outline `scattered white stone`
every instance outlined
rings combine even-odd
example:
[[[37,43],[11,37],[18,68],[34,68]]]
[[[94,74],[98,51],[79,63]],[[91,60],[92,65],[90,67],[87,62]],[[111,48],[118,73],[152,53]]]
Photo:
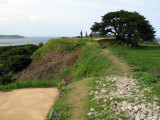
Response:
[[[101,99],[103,102],[103,108],[102,112],[108,111],[114,111],[115,114],[109,117],[112,119],[117,119],[116,115],[117,117],[123,111],[126,116],[130,116],[130,119],[128,120],[160,120],[160,106],[157,106],[157,102],[155,102],[159,99],[155,96],[153,96],[153,99],[154,101],[150,103],[146,102],[146,97],[144,96],[144,92],[151,92],[151,88],[148,88],[146,85],[144,89],[140,90],[139,89],[140,87],[136,84],[139,84],[136,79],[129,78],[123,77],[111,76],[107,76],[105,81],[103,78],[101,81],[96,80],[97,86],[96,84],[96,89],[95,91],[91,91],[90,93],[93,97],[94,98],[92,99],[97,101],[97,104],[101,104]],[[124,101],[120,102],[114,101],[112,101],[110,105],[111,106],[110,109],[107,109],[107,103],[106,105],[107,100],[113,100],[114,98],[118,98]],[[90,108],[90,112],[86,115],[92,116],[91,115],[97,116],[102,114],[101,113],[97,113],[94,108]],[[126,101],[131,100],[132,100],[132,99],[136,101],[135,103],[130,103]],[[110,89],[111,89],[113,88],[113,89],[108,95],[107,90]],[[117,87],[115,90],[112,86],[116,86]],[[110,85],[108,89],[106,88],[105,87],[107,86]],[[112,83],[113,81],[114,83],[114,84]]]
[[[91,110],[92,112],[96,110],[94,108],[90,108],[90,112]]]
[[[107,101],[107,99],[104,99],[103,102],[106,103]]]
[[[133,109],[132,106],[128,106],[127,109],[131,111]]]
[[[107,91],[103,89],[102,88],[101,93],[106,93]]]
[[[92,112],[90,112],[86,115],[91,116],[92,114]]]
[[[139,108],[136,106],[134,106],[134,112],[138,112]]]
[[[110,97],[110,100],[113,100],[113,97]]]

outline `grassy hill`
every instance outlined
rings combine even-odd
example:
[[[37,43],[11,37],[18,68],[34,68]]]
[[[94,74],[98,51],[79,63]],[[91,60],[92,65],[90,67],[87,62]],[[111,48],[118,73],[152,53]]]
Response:
[[[53,81],[59,83],[63,79],[69,79],[74,81],[82,79],[88,77],[93,77],[104,76],[107,74],[107,70],[110,66],[111,68],[112,63],[111,61],[107,59],[107,57],[102,55],[101,52],[102,51],[100,46],[97,41],[95,41],[88,39],[77,39],[61,38],[59,39],[52,39],[48,41],[45,45],[40,48],[31,56],[32,62],[27,68],[20,72],[16,74],[15,74],[13,78],[17,80],[17,82],[4,86],[0,86],[1,91],[2,90],[13,89],[29,87],[43,87],[42,82],[44,85],[44,87],[49,87],[52,85],[47,84],[49,81]],[[33,83],[33,79],[37,81],[37,85],[35,85],[36,82]],[[54,86],[58,86],[55,83],[55,85],[51,84]],[[44,82],[41,81],[46,81],[46,85]],[[27,80],[23,82],[22,80]],[[19,85],[22,84],[24,85]]]

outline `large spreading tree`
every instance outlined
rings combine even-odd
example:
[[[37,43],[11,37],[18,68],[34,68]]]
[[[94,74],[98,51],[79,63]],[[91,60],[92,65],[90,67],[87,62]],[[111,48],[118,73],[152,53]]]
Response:
[[[134,47],[138,46],[138,42],[141,41],[153,41],[153,40],[155,36],[155,31],[151,24],[149,22],[145,17],[136,12],[130,12],[122,10],[119,11],[106,13],[106,15],[102,16],[102,22],[100,23],[95,22],[93,26],[91,28],[92,32],[98,32],[103,36],[110,35],[114,35],[116,39],[116,42],[122,45],[126,45],[129,46]]]

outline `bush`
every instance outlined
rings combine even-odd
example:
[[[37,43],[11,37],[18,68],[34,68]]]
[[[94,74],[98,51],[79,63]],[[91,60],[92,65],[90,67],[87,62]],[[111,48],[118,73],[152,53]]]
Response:
[[[11,74],[7,74],[5,75],[0,77],[0,85],[3,85],[11,83],[11,79],[12,75]]]
[[[144,72],[136,72],[133,74],[133,78],[138,79],[139,79],[143,82],[150,83],[154,83],[160,81],[160,79],[155,76],[152,75],[152,74]]]
[[[31,60],[29,56],[21,55],[17,55],[13,56],[9,57],[9,58],[6,63],[6,66],[15,73],[21,70],[22,70],[28,66],[31,62]]]
[[[43,43],[41,41],[38,45],[39,48],[43,46]]]

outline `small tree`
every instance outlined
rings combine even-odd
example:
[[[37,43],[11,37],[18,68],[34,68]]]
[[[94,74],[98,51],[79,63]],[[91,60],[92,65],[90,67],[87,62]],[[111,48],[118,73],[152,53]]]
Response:
[[[102,16],[102,22],[100,23],[95,22],[93,26],[91,28],[92,32],[99,32],[102,36],[105,35],[114,35],[116,38],[117,43],[122,44],[120,45],[125,45],[133,47],[137,47],[139,41],[152,41],[155,36],[155,32],[154,29],[147,19],[143,16],[136,12],[130,12],[122,10],[121,11],[111,12],[107,13],[106,15]]]

